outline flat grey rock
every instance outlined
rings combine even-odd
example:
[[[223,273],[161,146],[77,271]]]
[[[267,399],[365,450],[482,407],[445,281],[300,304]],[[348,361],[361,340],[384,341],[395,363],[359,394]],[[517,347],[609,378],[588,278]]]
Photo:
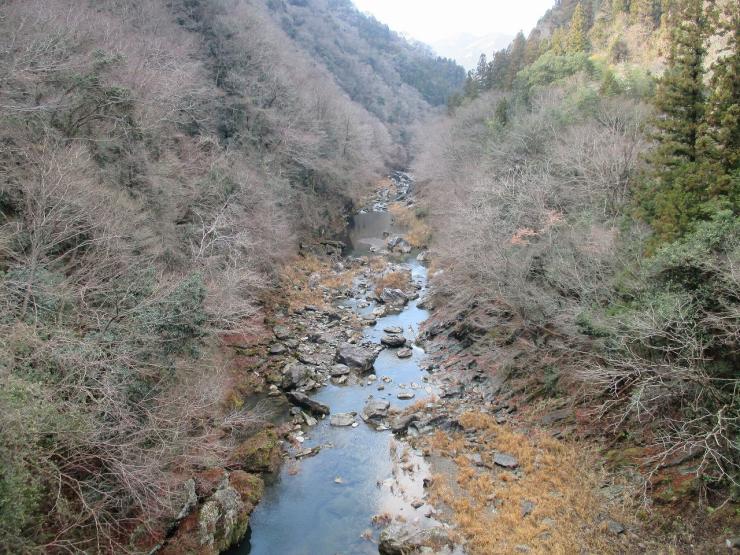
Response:
[[[532,513],[535,507],[535,503],[531,501],[525,500],[526,501],[522,501],[520,505],[521,509],[521,513],[522,517],[526,517]]]
[[[613,534],[618,535],[624,533],[625,529],[623,525],[616,521],[610,519],[606,521],[606,526],[609,532]]]
[[[504,468],[511,469],[517,468],[519,465],[518,460],[514,457],[510,455],[502,453],[496,453],[493,460],[494,464]]]
[[[396,354],[397,357],[403,359],[412,357],[414,351],[410,348],[405,347],[398,350]]]
[[[371,350],[348,343],[342,343],[337,350],[336,357],[338,362],[346,365],[352,368],[356,368],[364,372],[370,371],[377,356],[375,352]]]
[[[307,394],[300,392],[292,391],[286,393],[286,396],[291,403],[307,410],[316,415],[327,415],[331,412],[328,406],[309,398]]]
[[[282,325],[276,325],[273,329],[273,333],[278,340],[285,340],[290,338],[292,334],[290,329],[286,326]]]
[[[377,418],[383,418],[387,416],[390,404],[387,400],[372,398],[368,400],[363,409],[362,415],[365,420]]]
[[[275,343],[269,347],[269,351],[268,351],[270,355],[279,355],[284,354],[289,350],[286,346],[281,343]]]
[[[333,364],[329,369],[329,373],[331,377],[336,377],[348,375],[350,373],[350,369],[347,365],[343,364]]]
[[[344,427],[351,426],[355,421],[355,413],[337,413],[330,416],[330,425],[337,427]]]

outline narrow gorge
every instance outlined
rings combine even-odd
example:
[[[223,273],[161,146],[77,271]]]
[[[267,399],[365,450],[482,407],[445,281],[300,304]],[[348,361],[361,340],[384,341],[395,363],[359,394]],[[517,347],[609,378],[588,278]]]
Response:
[[[303,555],[734,554],[740,546],[740,7],[734,0],[539,0],[511,5],[501,1],[331,0],[0,0],[0,555]],[[461,59],[449,59],[418,39],[424,38]]]

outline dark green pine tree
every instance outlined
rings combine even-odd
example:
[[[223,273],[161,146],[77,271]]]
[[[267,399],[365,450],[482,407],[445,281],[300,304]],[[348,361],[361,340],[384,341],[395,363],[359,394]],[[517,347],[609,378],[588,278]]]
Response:
[[[488,80],[489,80],[487,88],[503,88],[505,84],[506,76],[508,72],[509,64],[509,54],[505,48],[494,53],[492,60],[489,64],[488,75]]]
[[[701,135],[699,147],[701,155],[706,158],[707,163],[724,176],[718,180],[716,189],[718,194],[730,192],[733,180],[737,189],[740,169],[740,4],[729,3],[718,19],[718,34],[725,35],[727,40],[724,50],[712,66],[712,76],[710,82],[710,93],[705,114],[705,123],[701,130]]]
[[[655,121],[657,146],[652,157],[653,162],[660,173],[663,167],[671,167],[686,161],[695,161],[697,141],[704,114],[705,96],[705,88],[703,83],[704,71],[703,64],[706,51],[704,45],[706,24],[702,8],[702,0],[685,0],[682,17],[678,19],[672,34],[672,42],[668,60],[668,66],[658,85],[655,102],[659,115]]]
[[[515,37],[508,49],[508,59],[509,61],[504,82],[504,86],[507,90],[511,88],[518,72],[524,67],[525,52],[526,46],[526,39],[524,36],[523,32],[520,31]]]
[[[474,99],[478,97],[480,93],[480,85],[477,78],[476,74],[473,70],[469,70],[466,79],[463,86],[463,93],[466,98]]]
[[[683,0],[672,34],[671,50],[668,59],[668,66],[658,85],[655,100],[658,116],[654,121],[656,146],[648,157],[652,172],[641,195],[642,214],[653,227],[658,242],[671,240],[691,229],[693,223],[700,218],[707,195],[706,185],[699,175],[698,141],[703,120],[705,103],[704,70],[706,23],[702,0]]]
[[[476,77],[478,81],[481,90],[486,90],[490,88],[489,83],[489,63],[488,65],[486,54],[482,53],[479,58],[479,61],[476,70]]]

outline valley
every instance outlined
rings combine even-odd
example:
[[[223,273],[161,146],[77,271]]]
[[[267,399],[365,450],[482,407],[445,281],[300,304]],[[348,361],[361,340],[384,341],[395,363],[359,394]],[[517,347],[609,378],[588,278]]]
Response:
[[[735,553],[739,548],[740,332],[740,8],[730,0],[561,0],[526,34],[513,28],[509,45],[481,55],[469,71],[343,0],[0,0],[0,552],[16,554],[332,554]]]

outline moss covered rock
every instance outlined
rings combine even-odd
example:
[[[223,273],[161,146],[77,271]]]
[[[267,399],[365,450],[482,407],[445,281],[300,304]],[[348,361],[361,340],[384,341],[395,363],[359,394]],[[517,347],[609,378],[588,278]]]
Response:
[[[213,493],[193,512],[182,521],[177,530],[160,552],[165,555],[171,555],[187,553],[196,553],[202,555],[216,555],[241,541],[248,529],[250,516],[264,489],[263,481],[258,477],[238,470],[228,474],[223,471],[221,480]],[[210,472],[208,477],[215,477],[217,472]]]
[[[281,460],[279,443],[277,434],[274,429],[265,429],[256,434],[242,443],[235,451],[232,457],[233,461],[240,466],[244,471],[255,473],[265,473],[274,472],[278,469]]]

